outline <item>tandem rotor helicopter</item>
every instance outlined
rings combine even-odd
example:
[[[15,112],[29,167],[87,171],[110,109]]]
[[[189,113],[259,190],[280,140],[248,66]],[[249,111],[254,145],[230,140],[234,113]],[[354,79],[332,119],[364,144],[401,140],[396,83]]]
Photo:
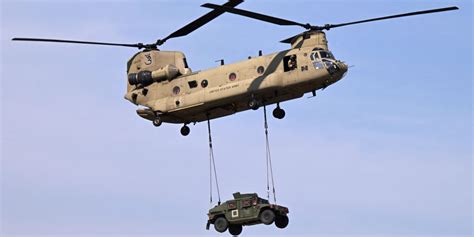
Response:
[[[129,44],[38,38],[13,38],[14,41],[28,41],[85,44],[132,47],[142,50],[132,56],[127,64],[127,91],[124,98],[141,107],[137,110],[137,114],[143,118],[151,121],[157,127],[164,123],[185,124],[181,129],[182,136],[186,136],[191,132],[187,124],[200,122],[230,115],[250,109],[256,110],[261,106],[276,104],[273,114],[275,118],[281,119],[285,117],[285,112],[280,106],[280,102],[299,98],[309,92],[315,93],[342,79],[348,71],[348,66],[342,61],[335,58],[329,49],[325,31],[339,27],[375,21],[454,10],[458,7],[450,7],[420,11],[350,22],[337,24],[327,24],[323,26],[315,26],[253,12],[236,8],[244,0],[230,0],[222,5],[218,5],[207,3],[202,6],[213,10],[164,38],[150,44],[137,43]],[[306,31],[280,42],[291,44],[290,49],[263,56],[260,50],[258,57],[236,63],[225,65],[221,60],[221,66],[203,71],[192,72],[187,63],[184,53],[177,51],[162,51],[157,48],[170,39],[184,36],[203,26],[225,12],[239,15],[279,25],[304,27]]]

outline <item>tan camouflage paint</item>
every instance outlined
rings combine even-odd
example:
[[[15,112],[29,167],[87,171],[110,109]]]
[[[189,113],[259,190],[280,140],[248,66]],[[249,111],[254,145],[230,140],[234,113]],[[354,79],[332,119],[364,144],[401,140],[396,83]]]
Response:
[[[261,100],[267,105],[301,97],[306,93],[323,88],[341,79],[347,70],[347,65],[340,61],[335,62],[342,69],[331,76],[326,69],[316,69],[313,65],[310,55],[315,47],[328,50],[327,42],[324,32],[318,31],[296,36],[292,42],[292,49],[246,60],[203,71],[192,73],[190,69],[185,67],[183,53],[172,51],[160,51],[156,50],[140,52],[132,60],[128,73],[136,73],[142,70],[154,71],[159,70],[169,65],[173,65],[179,70],[180,76],[163,81],[153,83],[146,87],[147,91],[143,93],[144,89],[128,84],[125,98],[135,104],[147,107],[137,110],[138,114],[146,119],[153,120],[155,113],[160,115],[165,123],[187,123],[198,122],[229,115],[248,109],[248,101],[254,98]],[[284,57],[296,55],[297,69],[284,72]],[[198,87],[190,88],[189,82],[196,82]],[[208,85],[204,88],[201,84],[203,80],[208,80]],[[256,70],[260,67],[264,67],[264,72],[261,74]],[[235,80],[230,80],[230,73],[236,74]],[[136,97],[135,102],[132,98],[134,93]],[[175,88],[179,87],[179,92]]]

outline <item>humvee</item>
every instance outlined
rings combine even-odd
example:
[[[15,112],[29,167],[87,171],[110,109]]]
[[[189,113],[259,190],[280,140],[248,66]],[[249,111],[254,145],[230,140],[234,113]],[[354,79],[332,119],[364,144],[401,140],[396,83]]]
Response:
[[[274,223],[279,228],[284,228],[288,225],[289,221],[287,214],[289,213],[288,208],[274,204],[270,204],[268,200],[258,197],[257,193],[241,194],[238,192],[233,194],[234,199],[226,201],[223,204],[217,205],[209,210],[206,228],[208,230],[211,224],[213,224],[216,231],[222,233],[228,229],[231,235],[239,235],[242,231],[242,226],[247,225],[263,224],[268,225]]]

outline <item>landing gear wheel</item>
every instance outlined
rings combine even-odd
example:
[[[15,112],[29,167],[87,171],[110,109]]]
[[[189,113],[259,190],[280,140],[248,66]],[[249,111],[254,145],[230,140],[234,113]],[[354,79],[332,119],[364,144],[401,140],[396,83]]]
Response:
[[[156,116],[153,120],[152,122],[155,127],[159,127],[162,123],[162,120],[160,116]]]
[[[283,119],[285,116],[285,111],[278,106],[279,107],[276,107],[273,111],[273,116],[278,119]]]
[[[185,136],[189,135],[190,131],[190,128],[186,125],[185,125],[181,128],[180,133],[181,131],[181,135]]]
[[[255,99],[251,99],[248,103],[249,108],[251,108],[253,110],[259,110],[257,109],[261,106],[260,105],[259,101]]]
[[[242,225],[230,225],[229,228],[229,233],[234,236],[240,235],[242,231]]]
[[[222,233],[226,231],[229,225],[228,222],[225,217],[218,217],[214,222],[214,227],[216,231]]]
[[[289,220],[288,216],[284,215],[280,215],[282,216],[277,216],[275,220],[275,224],[278,228],[282,229],[287,227],[289,223]]]
[[[262,223],[266,225],[269,225],[273,223],[275,219],[275,214],[272,210],[268,209],[261,211],[259,218]]]

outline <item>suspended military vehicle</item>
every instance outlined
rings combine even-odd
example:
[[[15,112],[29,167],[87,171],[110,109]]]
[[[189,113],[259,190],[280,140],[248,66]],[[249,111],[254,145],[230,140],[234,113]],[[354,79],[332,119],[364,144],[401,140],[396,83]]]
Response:
[[[335,58],[328,46],[325,31],[344,26],[389,19],[454,10],[458,7],[450,7],[407,13],[344,23],[319,26],[279,18],[236,8],[244,0],[231,0],[222,5],[208,4],[201,5],[213,10],[162,39],[158,39],[155,43],[147,44],[139,43],[129,44],[53,39],[31,38],[12,38],[16,41],[28,41],[85,44],[132,47],[142,50],[132,56],[127,64],[127,91],[124,97],[135,105],[142,106],[137,110],[138,116],[151,121],[156,126],[166,123],[184,124],[180,133],[185,136],[190,133],[189,124],[231,115],[238,112],[251,109],[255,110],[264,105],[276,104],[273,114],[275,118],[281,119],[285,117],[285,112],[280,106],[281,102],[302,97],[306,93],[315,93],[342,79],[348,71],[348,66],[342,61]],[[282,41],[291,45],[290,49],[266,55],[260,55],[238,63],[223,65],[204,71],[193,72],[188,65],[185,54],[179,51],[162,51],[157,48],[170,39],[187,35],[225,12],[236,14],[279,25],[298,26],[305,28],[304,32]]]
[[[242,231],[242,226],[261,224],[270,225],[275,223],[276,227],[283,229],[286,228],[289,223],[288,215],[289,211],[288,208],[274,204],[270,204],[268,200],[258,197],[257,193],[241,194],[238,192],[233,194],[234,199],[229,200],[210,209],[208,215],[208,220],[206,225],[206,229],[209,229],[211,224],[214,225],[215,231],[222,233],[228,230],[231,235],[239,235]]]

